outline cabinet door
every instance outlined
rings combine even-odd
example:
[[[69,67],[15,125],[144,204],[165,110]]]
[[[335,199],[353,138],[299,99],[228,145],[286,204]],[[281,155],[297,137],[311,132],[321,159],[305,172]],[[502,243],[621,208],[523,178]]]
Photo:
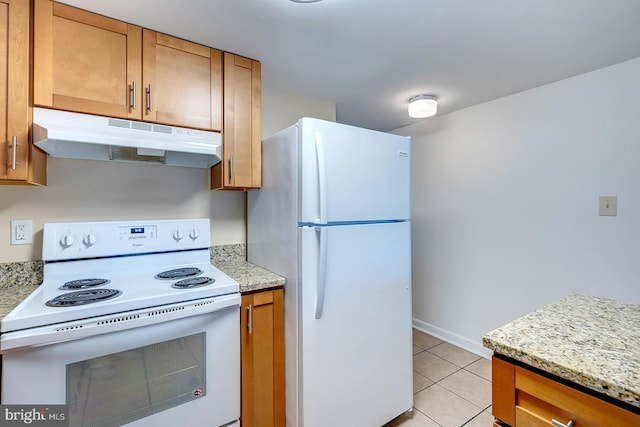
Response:
[[[244,189],[259,188],[261,184],[261,139],[260,135],[261,121],[261,67],[258,61],[253,60],[224,52],[224,115],[223,138],[223,160],[217,165],[212,168],[211,183],[211,189]]]
[[[135,119],[141,119],[141,71],[142,31],[140,27],[47,0],[35,0],[34,25],[34,105],[94,114]]]
[[[144,108],[143,119],[164,124],[197,128],[208,130],[220,131],[222,127],[222,53],[215,49],[145,29],[143,33],[143,54]]]
[[[279,289],[242,296],[241,332],[242,372],[242,405],[241,422],[244,427],[265,427],[284,426],[284,331],[283,290]]]
[[[30,143],[29,138],[30,114],[28,101],[29,93],[29,42],[30,2],[26,0],[0,0],[0,109],[7,114],[0,114],[0,183],[16,184],[27,183],[46,185],[46,155]]]

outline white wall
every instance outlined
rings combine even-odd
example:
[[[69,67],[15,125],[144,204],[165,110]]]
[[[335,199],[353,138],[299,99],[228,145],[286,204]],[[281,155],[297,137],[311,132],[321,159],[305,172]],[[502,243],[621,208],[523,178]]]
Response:
[[[639,58],[630,61],[421,122],[395,132],[412,136],[412,184],[414,325],[478,352],[483,351],[480,342],[483,334],[545,304],[572,293],[583,293],[640,303],[640,77]],[[610,217],[598,216],[599,195],[618,195],[618,216]]]
[[[305,97],[300,95],[281,90],[277,90],[263,87],[262,92],[263,121],[262,126],[262,134],[263,138],[268,137],[281,130],[294,124],[302,117],[312,117],[332,121],[336,121],[336,110],[335,103],[314,98]]]
[[[41,259],[43,224],[49,222],[186,218],[205,217],[212,219],[212,244],[245,243],[245,192],[213,192],[209,190],[209,170],[198,169],[50,158],[48,166],[48,187],[0,186],[0,263]],[[280,90],[263,88],[262,98],[262,135],[268,135],[293,123],[299,116],[312,115],[329,120],[335,120],[335,104],[320,100],[296,96]],[[34,245],[10,246],[10,219],[32,219],[34,229]]]

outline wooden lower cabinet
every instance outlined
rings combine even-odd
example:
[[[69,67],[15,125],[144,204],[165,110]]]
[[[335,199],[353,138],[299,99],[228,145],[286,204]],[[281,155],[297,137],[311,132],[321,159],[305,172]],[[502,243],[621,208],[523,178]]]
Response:
[[[520,366],[494,356],[492,360],[492,410],[498,426],[541,427],[569,425],[576,427],[630,427],[640,426],[640,415],[586,393]]]
[[[284,320],[283,289],[271,290],[248,294],[242,296],[241,318],[241,353],[242,357],[241,368],[242,384],[241,423],[242,427],[281,427],[285,425],[284,406]]]

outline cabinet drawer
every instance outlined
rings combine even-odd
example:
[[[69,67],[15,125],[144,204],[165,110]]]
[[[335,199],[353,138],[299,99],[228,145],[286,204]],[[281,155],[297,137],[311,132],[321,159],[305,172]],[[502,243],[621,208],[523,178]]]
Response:
[[[640,426],[640,416],[614,405],[564,385],[520,367],[516,367],[515,381],[516,395],[516,426],[552,426],[552,419],[566,424],[572,419],[575,427],[579,427]]]

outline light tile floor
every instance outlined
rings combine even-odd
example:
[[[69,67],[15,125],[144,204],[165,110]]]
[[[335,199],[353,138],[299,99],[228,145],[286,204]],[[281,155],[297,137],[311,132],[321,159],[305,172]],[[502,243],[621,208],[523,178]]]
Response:
[[[414,329],[413,334],[414,394],[414,410],[404,414],[383,427],[490,427],[494,424],[491,412],[491,361]]]

